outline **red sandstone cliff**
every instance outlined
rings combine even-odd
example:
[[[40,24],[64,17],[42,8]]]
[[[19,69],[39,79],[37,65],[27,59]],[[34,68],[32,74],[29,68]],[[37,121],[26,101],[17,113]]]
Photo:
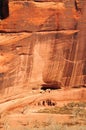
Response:
[[[86,85],[86,31],[86,7],[85,0],[79,3],[80,4],[81,12],[76,9],[75,4],[75,0],[39,0],[17,1],[11,0],[9,3],[9,13],[10,13],[8,18],[0,21],[0,53],[0,91],[2,95],[8,95],[18,93],[24,90],[28,89],[46,87],[53,87],[57,88],[64,87],[77,87],[81,85],[84,86]]]

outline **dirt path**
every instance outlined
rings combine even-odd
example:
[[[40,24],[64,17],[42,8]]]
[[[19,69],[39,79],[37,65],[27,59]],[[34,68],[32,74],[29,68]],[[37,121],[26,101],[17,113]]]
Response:
[[[85,100],[86,102],[86,89],[82,88],[83,89],[77,89],[65,90],[67,91],[63,90],[61,90],[57,91],[59,90],[48,92],[42,93],[38,92],[30,94],[29,93],[25,93],[27,94],[23,96],[23,95],[17,98],[11,99],[7,101],[0,103],[0,113],[2,113],[6,111],[9,111],[15,109],[19,107],[20,108],[27,106],[34,106],[41,107],[39,106],[44,107],[45,105],[45,107],[49,105],[49,106],[53,106],[51,105],[53,104],[58,106],[63,105],[66,103],[74,101],[83,101]],[[50,102],[52,103],[49,103]]]

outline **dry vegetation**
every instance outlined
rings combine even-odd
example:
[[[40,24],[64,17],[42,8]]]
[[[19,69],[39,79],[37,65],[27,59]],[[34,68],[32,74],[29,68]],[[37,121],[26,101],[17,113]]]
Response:
[[[41,110],[37,111],[40,113],[47,113],[58,114],[62,114],[71,115],[70,118],[72,118],[72,121],[68,123],[64,124],[66,123],[62,124],[62,125],[64,130],[66,130],[66,129],[65,127],[64,129],[65,125],[68,125],[66,127],[68,127],[67,129],[70,130],[73,129],[72,127],[77,125],[77,129],[75,130],[80,130],[78,129],[83,130],[85,130],[86,128],[86,102],[79,102],[75,103],[74,102],[70,103],[67,103],[69,104],[62,106],[64,107],[56,107],[48,108]],[[82,125],[82,128],[78,128],[78,125]],[[69,128],[68,126],[72,126],[70,128],[70,129]],[[60,125],[56,125],[57,127]],[[58,128],[57,130],[59,130]]]
[[[52,124],[48,126],[39,127],[38,124],[35,124],[33,128],[30,128],[26,126],[24,127],[25,126],[16,128],[13,129],[9,129],[11,128],[8,126],[3,127],[6,128],[3,130],[86,130],[86,126],[84,125],[72,125],[70,126],[66,124],[65,125],[61,124]],[[2,130],[2,129],[1,128],[1,130]]]
[[[74,102],[70,103],[67,103],[69,104],[62,106],[64,107],[58,107],[56,106],[51,108],[47,108],[42,110],[37,111],[43,113],[47,113],[60,114],[71,114],[77,116],[81,116],[86,118],[86,102],[79,102],[75,103]]]
[[[21,124],[20,125],[16,127],[16,126],[14,127],[10,126],[9,122],[6,120],[4,123],[3,120],[1,124],[0,122],[0,130],[86,130],[86,102],[75,102],[77,103],[72,102],[70,104],[69,102],[66,106],[65,104],[63,107],[52,106],[54,107],[48,107],[44,109],[40,109],[37,113],[39,114],[42,113],[47,113],[45,114],[49,113],[53,115],[53,114],[57,115],[55,114],[68,115],[71,119],[71,123],[70,121],[68,122],[60,123],[51,121],[53,120],[49,118],[50,119],[46,121],[45,119],[41,124],[40,124],[38,120],[34,120],[32,123],[32,126],[30,126],[30,117],[27,124]],[[21,123],[21,121],[19,122]]]

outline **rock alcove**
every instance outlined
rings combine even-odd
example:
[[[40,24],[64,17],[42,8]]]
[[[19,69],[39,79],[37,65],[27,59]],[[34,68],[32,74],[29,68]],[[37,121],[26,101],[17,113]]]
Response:
[[[9,15],[9,1],[7,0],[0,0],[0,19],[2,20],[8,17]]]

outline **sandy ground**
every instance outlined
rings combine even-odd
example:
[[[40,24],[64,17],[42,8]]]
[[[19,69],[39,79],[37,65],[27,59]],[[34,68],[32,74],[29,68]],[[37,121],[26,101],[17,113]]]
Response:
[[[65,91],[65,90],[41,92],[33,91],[35,92],[26,93],[26,96],[24,93],[19,96],[19,95],[14,96],[16,97],[9,97],[8,99],[4,99],[0,101],[0,130],[23,130],[27,128],[31,128],[33,127],[38,128],[46,126],[57,123],[62,123],[60,124],[67,123],[74,123],[75,120],[74,119],[73,115],[63,114],[55,114],[41,113],[37,113],[39,109],[50,108],[56,106],[61,106],[70,102],[77,101],[86,101],[86,97],[85,99],[86,93],[86,89],[84,88],[80,89],[74,89]]]

